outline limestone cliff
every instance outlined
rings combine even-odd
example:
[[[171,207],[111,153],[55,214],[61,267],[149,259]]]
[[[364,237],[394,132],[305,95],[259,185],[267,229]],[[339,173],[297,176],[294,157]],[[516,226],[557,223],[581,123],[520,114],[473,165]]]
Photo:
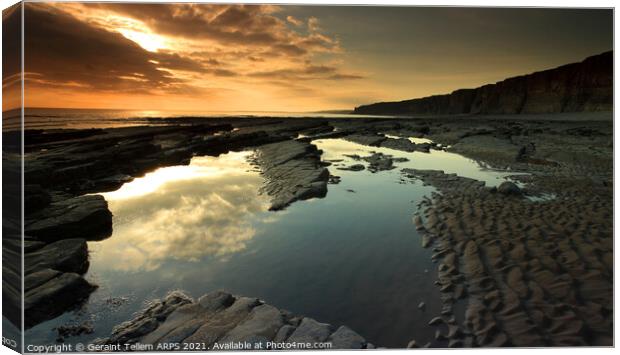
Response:
[[[397,115],[420,114],[436,115],[457,114],[503,114],[608,111],[612,110],[613,104],[613,50],[601,54],[589,57],[582,62],[569,64],[552,69],[506,79],[499,82],[472,89],[460,89],[449,94],[433,96],[396,102],[385,102],[359,106],[353,112],[357,114],[393,114]]]

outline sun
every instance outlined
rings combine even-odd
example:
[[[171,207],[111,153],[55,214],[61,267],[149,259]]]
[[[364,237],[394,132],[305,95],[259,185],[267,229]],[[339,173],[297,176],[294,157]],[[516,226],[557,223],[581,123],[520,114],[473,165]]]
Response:
[[[151,33],[142,32],[129,29],[121,29],[116,30],[128,39],[136,43],[146,50],[151,52],[155,52],[162,48],[166,48],[166,40],[161,36]]]

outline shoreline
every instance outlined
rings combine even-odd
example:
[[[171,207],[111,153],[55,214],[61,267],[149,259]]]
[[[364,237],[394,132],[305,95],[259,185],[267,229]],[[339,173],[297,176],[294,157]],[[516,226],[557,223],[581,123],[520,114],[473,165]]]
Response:
[[[402,137],[421,136],[443,146],[451,146],[450,150],[500,168],[530,172],[531,176],[523,178],[526,192],[551,191],[558,195],[557,200],[576,199],[583,190],[603,198],[592,213],[604,222],[610,203],[603,197],[611,195],[613,145],[601,145],[598,153],[589,149],[590,144],[611,137],[611,121],[554,121],[497,119],[488,117],[458,118],[436,121],[427,119],[351,119],[263,118],[221,118],[216,122],[191,126],[141,127],[65,132],[39,137],[39,144],[29,144],[26,163],[27,175],[27,200],[34,201],[35,211],[27,212],[26,219],[46,217],[48,221],[58,222],[57,216],[66,214],[66,205],[80,205],[80,194],[111,191],[132,179],[162,166],[187,164],[193,155],[216,155],[227,151],[256,148],[267,152],[261,166],[272,186],[266,190],[274,199],[273,209],[280,209],[297,200],[325,196],[330,170],[321,163],[321,153],[312,148],[312,139],[339,137],[372,146],[385,146],[406,151],[420,149],[396,138],[387,138],[386,134]],[[107,234],[111,224],[111,216],[106,216],[107,206],[104,201],[93,201],[72,214],[73,219],[28,229],[34,235],[27,249],[47,256],[57,252],[41,252],[45,247],[52,249],[59,233],[91,240]],[[510,335],[517,343],[501,342],[507,324],[495,322],[495,327],[484,326],[492,323],[487,319],[467,317],[469,324],[457,325],[450,318],[435,322],[440,325],[446,321],[446,333],[437,337],[450,339],[452,346],[485,345],[506,345],[529,346],[528,341],[541,344],[531,339],[520,343],[518,336]],[[71,281],[61,280],[65,290],[75,291],[85,260],[81,240],[74,240],[75,252],[69,255],[70,265],[58,263],[46,267],[38,266],[33,268],[38,280],[58,286],[61,278],[70,275]],[[448,199],[458,200],[464,190],[457,188],[457,193],[441,191],[444,197],[434,196],[439,206],[429,205],[423,215],[427,219],[446,209],[469,209],[468,204],[479,205],[481,198],[477,192],[470,197],[471,201],[462,206],[446,205]],[[446,260],[446,249],[438,250],[440,281],[448,276],[442,274],[452,266],[456,269],[455,256],[465,252],[475,254],[471,243],[464,243],[465,249]],[[103,226],[91,236],[80,236],[66,232],[93,219]],[[423,226],[438,242],[445,243],[449,240],[437,237],[446,229],[431,223]],[[470,235],[475,242],[486,233],[475,224],[470,231],[458,233]],[[515,287],[526,293],[524,300],[499,303],[510,305],[516,302],[531,302],[526,296],[533,292],[526,284],[525,289],[521,285]],[[514,201],[492,192],[485,192],[490,201]],[[444,177],[438,176],[425,182],[441,189]],[[479,312],[487,306],[484,301],[468,298],[486,306],[473,311],[471,303],[465,313]],[[529,311],[527,318],[531,322],[548,322],[545,317],[537,319]],[[289,181],[282,179],[281,171],[294,171]],[[301,189],[293,183],[301,178],[308,181]],[[297,163],[286,166],[291,161],[302,162],[305,169],[295,170]],[[52,316],[58,312],[43,309],[44,318]],[[62,183],[56,192],[48,191],[52,184]],[[603,319],[610,306],[603,303],[601,310]],[[483,335],[470,336],[472,327],[474,332],[486,329]],[[605,337],[586,339],[606,344]],[[472,292],[458,291],[462,297],[471,297]],[[464,220],[459,223],[477,223],[482,226],[485,222]],[[449,178],[452,184],[461,185],[462,180]],[[38,292],[46,299],[59,296]],[[602,239],[612,229],[602,228]],[[463,277],[468,281],[475,276],[466,272]],[[454,297],[453,286],[448,286],[450,297]],[[495,271],[481,271],[493,278]],[[593,204],[586,199],[580,202],[587,206]],[[590,308],[580,312],[597,313]],[[28,181],[29,171],[36,178]],[[578,332],[570,335],[574,338],[581,337]],[[522,202],[514,202],[509,206],[517,206]],[[595,282],[607,282],[604,277]],[[87,296],[82,294],[75,303]],[[602,322],[597,329],[605,329]],[[421,178],[413,172],[412,178]],[[598,267],[606,268],[604,261]],[[76,288],[87,290],[90,286]],[[523,317],[513,316],[523,322]],[[466,283],[464,289],[472,287]]]

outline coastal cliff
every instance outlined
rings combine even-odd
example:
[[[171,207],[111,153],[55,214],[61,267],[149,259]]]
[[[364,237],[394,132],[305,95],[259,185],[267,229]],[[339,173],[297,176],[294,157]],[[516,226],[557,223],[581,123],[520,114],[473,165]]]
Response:
[[[510,78],[491,84],[472,89],[460,89],[448,94],[394,102],[383,102],[355,107],[354,114],[404,115],[411,114],[446,115],[455,114],[513,114],[604,111],[611,111],[613,106],[613,50],[589,57],[581,62],[564,65],[556,68]]]

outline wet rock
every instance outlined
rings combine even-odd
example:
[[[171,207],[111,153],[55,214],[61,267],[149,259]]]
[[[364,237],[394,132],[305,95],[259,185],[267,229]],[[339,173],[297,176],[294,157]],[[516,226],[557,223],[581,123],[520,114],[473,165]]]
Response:
[[[107,203],[103,197],[99,195],[83,195],[85,196],[74,197],[54,200],[49,206],[35,213],[31,214],[25,222],[25,234],[33,236],[48,243],[62,239],[77,238],[82,238],[88,240],[99,240],[110,235],[112,230],[112,215],[107,206]]]
[[[332,342],[332,349],[362,349],[366,344],[366,340],[361,336],[349,328],[345,326],[340,326],[334,333],[330,335],[326,342]]]
[[[234,303],[230,306],[222,310],[215,312],[206,311],[195,307],[195,305],[189,305],[176,311],[178,316],[172,317],[174,314],[161,326],[162,330],[158,330],[151,335],[144,338],[143,341],[150,342],[156,341],[162,343],[168,342],[203,343],[211,345],[231,331],[238,325],[248,318],[253,309],[264,304],[255,298],[241,297],[237,297]],[[260,339],[256,338],[252,340],[262,342],[264,338]]]
[[[416,341],[415,340],[411,340],[407,345],[407,348],[419,348],[419,347]]]
[[[24,283],[25,288],[24,301],[24,311],[25,315],[24,320],[26,329],[41,322],[55,317],[74,307],[89,296],[96,287],[88,282],[79,275],[75,273],[64,273],[50,269],[44,269],[25,276]]]
[[[341,182],[341,178],[340,176],[330,175],[328,179],[328,184],[339,184]]]
[[[92,334],[94,331],[94,327],[90,321],[86,321],[79,324],[70,324],[62,325],[56,328],[57,334],[57,340],[62,342],[65,338],[75,336],[79,336],[85,334]]]
[[[87,244],[85,239],[64,239],[47,245],[35,251],[26,254],[24,259],[25,265],[25,273],[28,274],[45,269],[52,269],[64,272],[71,272],[81,274],[85,273],[89,267]]]
[[[416,149],[417,151],[426,152],[426,153],[430,152],[431,146],[432,148],[431,144],[427,143],[419,143],[421,144],[416,144]]]
[[[370,156],[361,157],[358,155],[349,155],[349,157],[355,160],[361,160],[365,161],[369,163],[368,170],[374,173],[381,171],[387,170],[391,170],[396,167],[392,164],[396,161],[407,161],[407,158],[393,158],[393,156],[381,153],[373,152]]]
[[[437,341],[442,341],[447,339],[445,335],[439,330],[436,330],[435,333],[434,339]]]
[[[416,227],[416,230],[420,231],[425,230],[424,224],[422,219],[420,215],[416,215],[414,218],[414,223]]]
[[[295,326],[288,324],[286,324],[280,328],[276,334],[276,335],[273,340],[276,343],[280,343],[285,341],[293,332],[296,328]]]
[[[51,203],[51,197],[48,191],[44,189],[39,185],[24,185],[24,209],[26,214],[30,214],[39,210],[45,207]]]
[[[361,171],[365,169],[364,165],[360,164],[353,164],[353,165],[345,167],[341,167],[337,168],[338,170],[353,171]]]
[[[453,324],[448,324],[448,332],[447,337],[450,338],[460,337],[462,334],[462,332],[458,326]]]
[[[147,344],[180,343],[200,343],[210,346],[216,343],[221,344],[233,342],[250,342],[255,349],[261,343],[264,350],[267,342],[316,342],[331,341],[334,348],[351,349],[359,349],[367,346],[365,339],[343,325],[334,332],[331,325],[318,322],[312,319],[293,315],[289,312],[278,309],[255,298],[237,297],[222,291],[215,291],[200,297],[196,302],[181,292],[175,291],[160,301],[155,301],[133,319],[114,328],[112,335],[108,338],[96,340],[97,344],[139,343]],[[295,319],[303,318],[300,322]]]
[[[313,319],[305,317],[302,321],[298,327],[291,335],[287,340],[287,343],[306,343],[323,342],[328,338],[332,331],[332,326],[328,324],[318,322]]]
[[[199,298],[197,302],[202,308],[208,311],[215,311],[226,308],[230,306],[234,303],[235,299],[232,295],[226,292],[222,291],[216,291],[207,294]]]
[[[448,347],[451,348],[460,348],[464,345],[462,340],[458,339],[450,339],[449,344],[448,342]]]
[[[267,181],[260,191],[272,197],[272,204],[269,210],[281,210],[297,200],[301,200],[324,197],[327,193],[327,184],[330,176],[329,171],[320,164],[320,158],[321,152],[317,150],[316,146],[305,142],[295,141],[285,141],[263,145],[257,149],[257,154],[254,161],[260,168]]]
[[[240,323],[223,337],[218,341],[223,343],[230,342],[242,342],[251,340],[255,343],[258,341],[271,341],[276,335],[279,329],[284,325],[283,318],[279,310],[272,306],[264,304],[252,309],[247,319]]]
[[[382,142],[384,142],[387,138],[381,135],[369,135],[357,134],[353,134],[344,137],[344,139],[352,142],[364,145],[371,146],[380,146]]]
[[[446,322],[440,317],[435,317],[429,321],[428,325],[432,326],[436,326]]]
[[[146,335],[157,329],[161,322],[165,321],[170,314],[180,307],[189,304],[194,301],[190,297],[180,292],[176,291],[169,293],[163,300],[157,300],[152,302],[134,318],[119,325],[114,328],[110,337],[103,339],[99,339],[94,343],[103,344],[115,344],[134,343],[139,341]]]
[[[424,248],[428,248],[432,243],[432,239],[429,235],[425,234],[422,237],[422,247]]]
[[[521,195],[521,189],[515,184],[511,182],[507,181],[504,182],[498,186],[497,191],[502,194],[507,195]]]
[[[416,150],[416,145],[407,138],[399,138],[397,139],[393,138],[389,138],[381,142],[381,147],[383,147],[408,152],[412,152]]]
[[[375,172],[394,169],[392,157],[388,155],[385,155],[381,153],[374,153],[370,156],[366,157],[362,158],[362,159],[366,160],[369,164],[368,170],[374,173]]]

